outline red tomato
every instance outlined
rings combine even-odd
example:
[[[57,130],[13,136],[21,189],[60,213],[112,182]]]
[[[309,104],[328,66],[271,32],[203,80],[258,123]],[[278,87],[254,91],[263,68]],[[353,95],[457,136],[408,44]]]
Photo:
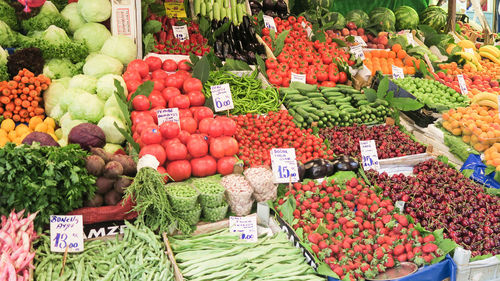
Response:
[[[159,144],[150,144],[152,145],[147,145],[141,148],[139,155],[139,158],[145,155],[149,154],[154,156],[160,163],[160,165],[164,165],[166,158],[166,154],[164,148]]]
[[[162,64],[162,69],[165,71],[171,72],[175,72],[177,69],[177,64],[174,60],[170,59],[166,59]]]
[[[159,174],[160,173],[162,175],[164,175],[164,182],[167,183],[169,179],[168,176],[166,169],[162,166],[158,166],[157,170]]]
[[[207,142],[200,137],[197,137],[193,135],[191,135],[191,136],[187,143],[187,148],[190,155],[195,158],[201,157],[207,155],[208,151],[208,146]]]
[[[218,137],[223,135],[224,131],[224,125],[223,121],[220,121],[220,118],[217,118],[213,121],[212,121],[208,129],[208,133],[210,137]]]
[[[151,103],[149,99],[146,96],[142,95],[138,95],[133,99],[132,104],[134,110],[142,111],[145,110],[149,110],[150,106],[151,108]]]
[[[195,119],[191,117],[181,117],[180,120],[181,129],[186,131],[192,134],[196,131],[197,127],[197,123]]]
[[[153,123],[145,122],[141,122],[137,124],[135,128],[136,128],[136,133],[139,134],[139,139],[140,137],[140,135],[144,129],[153,128],[154,128],[157,126]]]
[[[143,122],[150,123],[154,123],[154,120],[150,114],[149,111],[133,111],[131,114],[131,119],[133,124],[138,124]]]
[[[149,98],[148,98],[151,103],[151,106],[154,108],[158,107],[163,108],[165,108],[167,104],[167,103],[159,91],[155,90],[149,95]]]
[[[198,110],[193,113],[194,118],[198,121],[200,121],[206,118],[213,118],[214,114],[212,110],[210,108],[206,107],[200,107]]]
[[[213,138],[211,142],[210,143],[210,155],[211,155],[216,158],[219,159],[225,156],[225,146],[224,148],[225,143],[222,138],[218,137],[220,138]]]
[[[174,108],[176,107],[180,109],[185,109],[189,108],[190,104],[189,98],[185,95],[178,95],[169,100],[169,105],[168,103],[169,108]]]
[[[234,169],[234,165],[236,164],[237,160],[234,156],[228,156],[230,157],[225,157],[218,159],[217,164],[217,172],[222,175],[228,175],[233,173]]]
[[[179,109],[179,118],[186,117],[193,117],[193,116],[190,110],[188,109]]]
[[[133,70],[126,70],[122,76],[125,82],[132,81],[141,81],[142,79],[141,75],[137,71]]]
[[[183,81],[186,80],[186,79],[191,77],[191,75],[188,71],[182,70],[178,70],[175,74],[184,79],[183,80]]]
[[[141,77],[145,77],[149,72],[149,68],[148,64],[144,61],[140,59],[136,59],[132,61],[127,65],[127,71],[131,70],[132,71],[137,71],[140,75]]]
[[[189,161],[185,160],[176,160],[178,161],[173,161],[168,164],[166,169],[168,174],[171,176],[174,181],[182,181],[191,177],[191,166]]]
[[[154,83],[154,87],[153,89],[157,91],[161,91],[165,88],[163,80],[152,80]]]
[[[214,175],[217,171],[217,164],[216,160],[212,157],[208,155],[205,156],[200,158],[195,158],[190,161],[192,169],[192,174],[193,176],[204,177]]]
[[[176,96],[181,95],[181,93],[179,89],[174,87],[167,87],[162,90],[162,95],[165,100],[165,101],[169,102],[171,98],[172,98]]]
[[[128,80],[126,83],[127,89],[129,93],[135,92],[138,87],[142,84],[142,82],[137,80]]]
[[[163,123],[159,126],[159,128],[160,132],[163,137],[163,138],[170,139],[177,137],[180,131],[179,125],[175,122],[168,121]]]
[[[187,149],[185,145],[180,142],[169,142],[165,148],[167,156],[167,159],[171,161],[176,160],[182,160],[186,159],[187,155]]]
[[[204,94],[200,91],[192,91],[187,93],[187,95],[190,101],[190,105],[193,106],[201,106],[205,104],[205,98]]]
[[[191,69],[191,67],[186,63],[190,61],[188,60],[180,60],[178,64],[178,68],[181,70],[190,71]]]
[[[225,116],[221,116],[216,118],[223,123],[223,135],[228,136],[232,136],[236,133],[237,127],[237,126],[236,122],[232,119]]]
[[[183,87],[184,93],[187,93],[195,91],[199,91],[201,92],[203,88],[202,83],[199,79],[195,78],[186,78],[183,83]]]
[[[239,150],[238,142],[232,137],[222,136],[224,137],[221,137],[224,144],[224,150],[225,156],[233,156],[237,154]]]
[[[212,118],[205,118],[201,120],[198,125],[199,129],[200,132],[205,134],[209,134],[208,133],[210,126],[210,124],[215,120]]]
[[[161,69],[162,63],[161,59],[159,57],[151,56],[143,60],[148,64],[149,70],[151,72],[155,71],[159,69]]]
[[[141,140],[145,145],[156,144],[160,144],[162,140],[162,136],[157,126],[153,127],[144,129],[141,134]]]
[[[165,80],[165,86],[168,87],[174,87],[180,89],[181,89],[182,86],[184,81],[184,78],[179,75],[176,74],[168,76]]]
[[[179,133],[178,137],[181,142],[186,145],[189,139],[189,137],[192,135],[188,132],[183,130],[182,129]]]
[[[169,76],[165,71],[161,69],[156,69],[158,70],[153,71],[151,77],[154,80],[159,80],[163,81]]]

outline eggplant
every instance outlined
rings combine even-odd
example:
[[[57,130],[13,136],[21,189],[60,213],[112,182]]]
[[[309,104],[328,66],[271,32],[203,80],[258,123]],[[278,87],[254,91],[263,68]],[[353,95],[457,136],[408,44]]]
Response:
[[[232,36],[233,34],[233,39],[237,41],[244,40],[244,34],[241,30],[239,26],[235,26],[234,29],[233,33]]]
[[[278,0],[275,5],[275,11],[279,14],[287,14],[288,12],[288,10],[286,2],[283,0]]]
[[[218,27],[218,21],[215,19],[214,18],[211,22],[211,26],[212,30],[216,30]]]
[[[325,166],[327,171],[326,172],[326,176],[330,176],[334,174],[335,172],[335,167],[333,163],[327,160],[326,161]]]
[[[233,54],[228,54],[223,58],[226,59],[234,59],[234,58]]]
[[[240,60],[244,62],[248,63],[247,59],[239,52],[235,52],[234,55],[234,59],[236,60]]]
[[[223,52],[223,45],[222,41],[218,40],[217,40],[214,45],[214,53],[220,52],[218,53],[222,54]]]
[[[324,159],[314,159],[305,163],[304,166],[306,170],[305,175],[306,178],[309,178],[314,179],[326,177],[327,173],[327,169],[326,162]]]
[[[250,25],[251,26],[249,17],[246,15],[244,16],[243,17],[243,21],[241,27],[242,25],[242,27],[245,31],[249,29]]]
[[[248,38],[250,38],[252,42],[257,43],[255,30],[253,26],[250,26],[248,29],[248,35],[247,33]]]
[[[277,15],[277,13],[273,10],[266,10],[264,13],[264,14],[272,17],[276,17]]]
[[[339,161],[336,165],[335,163],[335,169],[338,171],[350,171],[350,167],[348,163]]]
[[[260,2],[256,1],[250,1],[249,4],[251,8],[257,9],[261,10],[262,8],[262,4]]]
[[[262,55],[266,53],[265,48],[263,45],[259,44],[258,44],[255,49],[257,51],[255,52]]]
[[[224,58],[228,57],[229,53],[230,55],[230,46],[228,42],[224,42],[222,50],[222,53],[223,57],[226,57]]]
[[[302,181],[304,178],[305,173],[305,169],[304,164],[303,164],[299,161],[298,160],[296,161],[297,163],[299,180]]]
[[[276,5],[273,0],[264,0],[263,3],[262,8],[263,6],[263,10],[267,11],[272,10],[274,10]]]
[[[334,160],[334,165],[337,170],[342,171],[354,171],[358,169],[359,167],[359,163],[353,158],[346,155],[343,155]]]
[[[224,60],[225,59],[222,53],[220,51],[218,52],[214,52],[215,56],[221,60]]]
[[[256,56],[254,52],[252,51],[248,51],[247,54],[247,58],[248,62],[252,64],[256,62]]]
[[[225,17],[222,22],[222,24],[224,24],[228,22],[229,22],[229,18],[227,17]]]
[[[251,8],[252,15],[255,15],[260,13],[261,9],[253,8]]]
[[[242,41],[239,40],[235,42],[236,44],[236,50],[237,50],[241,53],[247,52],[246,51],[243,45]]]

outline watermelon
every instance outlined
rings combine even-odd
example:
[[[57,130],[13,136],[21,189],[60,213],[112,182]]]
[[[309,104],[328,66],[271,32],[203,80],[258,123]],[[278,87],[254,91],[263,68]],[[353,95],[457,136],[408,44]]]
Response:
[[[355,23],[357,27],[364,28],[368,25],[370,19],[367,13],[361,10],[352,10],[348,12],[346,16],[346,22],[353,22]]]
[[[419,17],[417,12],[412,8],[408,6],[401,6],[395,11],[396,23],[396,29],[399,30],[412,29],[416,29],[419,23]]]
[[[447,12],[442,8],[438,6],[430,6],[424,10],[420,16],[420,23],[423,24],[428,25],[438,32],[440,32],[445,28],[447,21]]]
[[[375,28],[379,31],[394,31],[395,29],[395,23],[396,19],[394,13],[389,9],[383,7],[379,7],[374,9],[370,12],[370,26]]]
[[[329,12],[322,18],[323,22],[323,24],[332,23],[333,21],[334,25],[332,27],[333,29],[337,29],[337,30],[341,29],[345,27],[346,21],[344,17],[341,13],[335,12]]]

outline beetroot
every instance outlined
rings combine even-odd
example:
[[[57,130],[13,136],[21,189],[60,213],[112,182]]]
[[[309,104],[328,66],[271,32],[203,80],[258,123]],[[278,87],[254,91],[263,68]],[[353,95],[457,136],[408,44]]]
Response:
[[[60,146],[49,134],[41,132],[32,132],[25,137],[22,142],[23,144],[32,145],[33,142],[38,142],[42,146]]]
[[[115,161],[111,161],[107,163],[104,169],[104,176],[108,178],[116,178],[121,175],[122,175],[124,170],[122,165],[119,162]]]
[[[96,155],[91,155],[86,158],[86,168],[89,173],[95,176],[100,176],[103,172],[104,167],[105,165],[105,161],[100,157]]]

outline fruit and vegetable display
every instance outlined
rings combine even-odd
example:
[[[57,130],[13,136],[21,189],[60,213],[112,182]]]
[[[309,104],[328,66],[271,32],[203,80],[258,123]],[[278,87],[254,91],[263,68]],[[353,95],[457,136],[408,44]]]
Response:
[[[378,5],[372,1],[329,1],[243,0],[144,1],[136,3],[85,0],[69,3],[62,0],[0,0],[0,221],[0,281],[57,280],[332,280],[353,281],[376,280],[464,280],[481,275],[481,281],[492,281],[489,274],[498,269],[500,230],[500,120],[499,109],[500,49],[481,15],[468,19],[460,14],[454,29],[455,15],[440,7],[410,1]],[[391,276],[407,267],[413,267],[409,276]]]
[[[291,245],[285,234],[281,232],[277,235],[260,237],[256,243],[246,243],[240,240],[239,235],[229,232],[227,228],[217,231],[191,237],[175,237],[171,238],[172,249],[175,254],[176,261],[183,274],[185,280],[237,280],[260,280],[264,278],[272,280],[286,278],[290,280],[324,280],[324,278],[317,275],[313,269],[305,263],[305,259],[302,255],[300,250]]]
[[[485,193],[483,187],[472,181],[459,172],[445,164],[436,160],[428,160],[414,167],[414,176],[406,176],[398,174],[389,177],[386,173],[380,174],[369,172],[367,176],[382,189],[384,196],[388,196],[394,201],[401,200],[405,202],[405,212],[415,219],[415,222],[430,230],[444,229],[444,236],[453,240],[465,248],[472,251],[472,256],[491,254],[496,255],[500,253],[500,246],[498,242],[500,223],[498,219],[500,212],[499,197]]]
[[[284,104],[288,110],[289,114],[294,117],[294,121],[300,128],[307,128],[314,124],[320,128],[338,126],[349,126],[353,124],[376,124],[383,123],[386,117],[390,115],[391,110],[387,101],[380,99],[370,102],[365,94],[351,87],[338,84],[336,87],[325,87],[320,90],[303,88],[296,89],[290,88],[281,88],[280,91],[285,99]]]
[[[374,140],[376,145],[379,159],[392,158],[415,154],[424,153],[426,150],[425,146],[420,143],[414,141],[396,126],[392,125],[378,125],[374,126],[358,125],[353,125],[355,126],[326,128],[319,130],[319,136],[330,142],[330,149],[337,155],[348,155],[361,160],[359,141],[366,140]]]

